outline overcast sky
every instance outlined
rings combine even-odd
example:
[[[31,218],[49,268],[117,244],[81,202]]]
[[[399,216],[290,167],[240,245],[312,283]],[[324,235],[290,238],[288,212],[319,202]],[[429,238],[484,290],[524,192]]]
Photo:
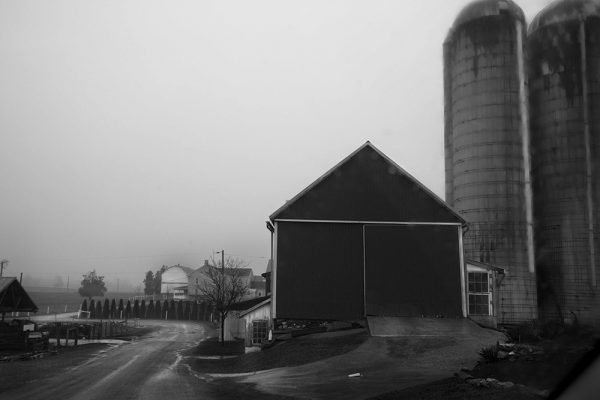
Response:
[[[246,259],[257,274],[264,272],[270,251],[270,237],[264,223],[271,213],[368,139],[442,198],[444,190],[442,42],[465,1],[234,1],[167,1],[133,0],[100,1],[0,0],[0,258],[11,260],[5,276],[17,276],[21,272],[50,281],[56,274],[79,281],[80,275],[93,268],[109,280],[124,279],[140,283],[146,270],[177,263],[197,268],[218,249]],[[549,1],[533,0],[520,2],[529,20]]]

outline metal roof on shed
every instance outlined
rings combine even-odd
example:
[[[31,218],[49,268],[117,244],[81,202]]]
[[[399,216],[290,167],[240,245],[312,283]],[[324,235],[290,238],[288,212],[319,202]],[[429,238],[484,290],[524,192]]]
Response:
[[[0,312],[4,313],[11,312],[37,312],[38,308],[22,286],[15,277],[0,277]]]

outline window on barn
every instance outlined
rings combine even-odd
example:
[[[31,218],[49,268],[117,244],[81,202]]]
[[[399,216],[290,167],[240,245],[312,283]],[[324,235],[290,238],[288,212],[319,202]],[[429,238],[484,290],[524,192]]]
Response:
[[[486,272],[468,272],[468,305],[470,315],[491,315],[490,304],[490,275]]]
[[[256,320],[252,322],[252,344],[261,344],[267,341],[268,335],[268,326],[266,320]]]

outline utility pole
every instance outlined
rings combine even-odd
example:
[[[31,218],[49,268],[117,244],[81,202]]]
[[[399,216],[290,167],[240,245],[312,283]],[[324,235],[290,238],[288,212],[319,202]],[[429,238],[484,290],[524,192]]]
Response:
[[[217,295],[220,302],[224,299],[225,295],[224,296],[225,276],[224,254],[224,250],[221,250],[220,252],[222,256],[221,275],[219,280],[220,282],[217,289]],[[221,334],[221,344],[223,347],[225,342],[224,335],[225,321],[223,308],[220,311],[220,322],[221,328],[220,326]]]
[[[3,275],[3,270],[5,265],[9,263],[9,260],[3,259],[4,260],[0,260],[0,277],[4,276]]]
[[[225,270],[224,257],[224,250],[221,250],[222,258],[222,272],[224,275]]]

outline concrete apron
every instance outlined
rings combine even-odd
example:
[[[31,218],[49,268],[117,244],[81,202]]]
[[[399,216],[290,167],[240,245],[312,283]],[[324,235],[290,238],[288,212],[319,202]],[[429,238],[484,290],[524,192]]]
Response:
[[[465,318],[430,318],[408,317],[381,317],[369,316],[367,319],[370,335],[378,337],[394,337],[413,336],[417,337],[440,336],[451,336],[451,337],[476,335],[485,330],[470,320]]]

